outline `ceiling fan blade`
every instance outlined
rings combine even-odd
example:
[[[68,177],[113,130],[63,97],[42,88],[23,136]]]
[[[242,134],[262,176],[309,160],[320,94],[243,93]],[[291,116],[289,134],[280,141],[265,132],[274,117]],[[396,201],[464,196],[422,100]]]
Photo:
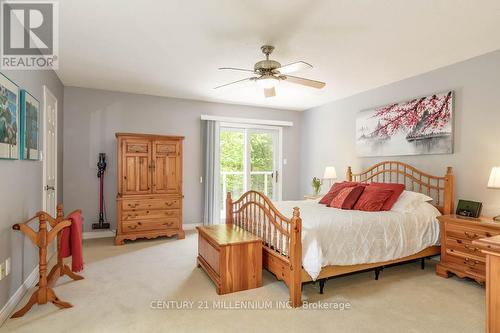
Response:
[[[264,94],[266,98],[272,97],[276,96],[276,92],[274,87],[270,88],[264,88]]]
[[[326,84],[326,83],[318,81],[294,76],[286,75],[286,80],[292,83],[298,84],[302,85],[319,89],[323,88]]]
[[[254,79],[253,77],[249,77],[251,78],[247,78],[235,81],[225,84],[215,87],[212,89],[217,89],[231,85],[242,82],[247,81]]]
[[[277,70],[282,74],[286,74],[295,72],[300,70],[309,69],[313,67],[311,64],[302,61],[298,61],[293,63],[282,66],[281,67],[276,69]]]
[[[219,70],[228,70],[241,71],[255,73],[255,71],[253,70],[237,68],[227,67],[221,67],[223,68],[219,68]]]

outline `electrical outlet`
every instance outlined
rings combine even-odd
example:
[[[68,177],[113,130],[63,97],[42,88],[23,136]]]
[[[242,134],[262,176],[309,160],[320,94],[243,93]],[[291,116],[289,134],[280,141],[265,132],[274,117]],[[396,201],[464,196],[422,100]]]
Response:
[[[0,264],[0,280],[4,279],[5,277],[5,263],[3,262],[1,263]]]
[[[6,277],[10,274],[11,270],[11,259],[10,257],[6,259],[5,264],[5,275]]]

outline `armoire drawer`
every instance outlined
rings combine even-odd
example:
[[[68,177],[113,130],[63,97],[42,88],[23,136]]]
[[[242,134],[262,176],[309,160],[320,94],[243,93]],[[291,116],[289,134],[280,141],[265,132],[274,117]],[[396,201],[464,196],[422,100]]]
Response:
[[[128,221],[122,221],[122,232],[126,233],[130,232],[149,231],[166,229],[177,228],[180,226],[180,222],[178,218],[166,218],[159,220],[150,220]]]
[[[159,209],[175,209],[180,208],[181,203],[181,199],[177,198],[170,198],[168,199],[143,199],[127,200],[123,200],[122,205],[124,211],[150,210]]]
[[[175,218],[180,218],[180,210],[176,209],[167,210],[163,209],[152,209],[150,210],[145,210],[127,211],[123,212],[122,217],[124,221],[148,219]]]

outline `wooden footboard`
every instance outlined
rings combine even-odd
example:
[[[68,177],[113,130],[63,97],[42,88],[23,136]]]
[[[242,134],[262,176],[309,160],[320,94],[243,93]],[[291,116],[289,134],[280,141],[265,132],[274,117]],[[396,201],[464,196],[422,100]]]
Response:
[[[264,194],[254,191],[248,191],[234,203],[231,197],[231,193],[227,193],[226,206],[226,224],[234,224],[248,231],[261,238],[263,242],[263,267],[274,274],[279,280],[283,280],[289,288],[290,294],[290,302],[293,307],[298,307],[302,305],[301,295],[302,273],[302,250],[301,235],[302,223],[298,207],[294,209],[292,218],[288,218],[281,214]]]

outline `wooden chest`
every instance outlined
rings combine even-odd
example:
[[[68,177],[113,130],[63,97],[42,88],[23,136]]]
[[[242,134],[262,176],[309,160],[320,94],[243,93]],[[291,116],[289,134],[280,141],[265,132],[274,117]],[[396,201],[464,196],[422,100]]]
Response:
[[[255,288],[262,286],[262,240],[254,235],[241,228],[231,225],[223,224],[203,227],[197,227],[198,231],[198,266],[203,268],[215,284],[217,293],[223,294]]]
[[[175,235],[179,238],[184,238],[184,232],[182,226],[182,143],[183,137],[137,134],[117,133],[118,164],[117,231],[115,242],[118,246],[123,244],[125,239],[134,240],[138,238],[153,238],[161,236],[171,236]]]
[[[486,256],[472,241],[482,238],[500,235],[500,223],[493,221],[493,219],[484,217],[478,218],[468,218],[455,215],[445,215],[438,217],[441,225],[441,261],[436,267],[436,273],[440,276],[448,278],[451,272],[460,277],[468,277],[475,280],[481,284],[485,282],[486,276]]]

